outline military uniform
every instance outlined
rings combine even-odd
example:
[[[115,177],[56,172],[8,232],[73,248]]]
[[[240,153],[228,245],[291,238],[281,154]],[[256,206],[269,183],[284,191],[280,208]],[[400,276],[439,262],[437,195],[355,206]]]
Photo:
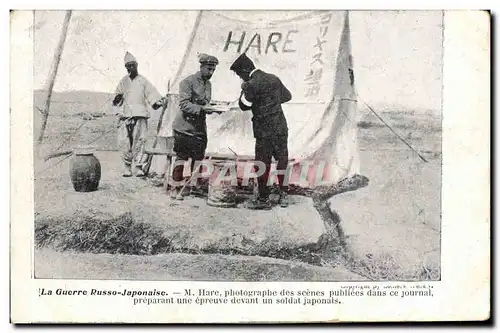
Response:
[[[188,76],[181,81],[179,89],[179,107],[180,111],[175,118],[172,127],[174,134],[174,151],[179,161],[186,161],[191,158],[192,162],[192,171],[196,161],[200,161],[204,159],[206,149],[208,141],[207,135],[206,116],[203,106],[209,105],[211,98],[211,81],[203,79],[201,70],[196,73]],[[214,65],[218,65],[218,59],[210,55],[202,54],[198,57],[201,65],[205,64]],[[183,165],[176,165],[173,171],[172,179],[177,182],[182,181],[183,177]]]
[[[173,123],[174,138],[174,149],[179,159],[185,160],[192,158],[196,160],[200,160],[204,158],[207,140],[206,113],[200,108],[209,104],[211,97],[211,85],[210,81],[204,81],[199,71],[197,73],[189,76],[181,81],[179,90],[180,98],[179,105],[180,111],[176,116]]]
[[[242,92],[239,101],[239,105],[242,110],[251,110],[253,114],[252,122],[253,124],[253,133],[256,140],[255,145],[255,159],[262,162],[266,165],[266,171],[258,179],[259,198],[263,200],[267,200],[269,196],[269,187],[267,183],[273,156],[277,162],[277,170],[286,170],[288,162],[288,128],[281,104],[290,101],[292,97],[290,92],[277,76],[255,68],[250,74],[249,80],[242,84]],[[238,70],[239,67],[250,61],[243,53],[231,66],[231,70]],[[287,187],[284,182],[285,175],[278,175],[279,184],[283,193],[287,193]]]

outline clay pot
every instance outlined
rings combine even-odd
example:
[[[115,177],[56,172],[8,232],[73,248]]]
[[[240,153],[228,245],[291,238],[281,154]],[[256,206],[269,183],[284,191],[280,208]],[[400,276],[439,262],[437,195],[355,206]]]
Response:
[[[101,166],[99,161],[92,152],[77,152],[70,161],[70,174],[72,183],[75,191],[80,192],[86,192],[97,191],[101,177]]]

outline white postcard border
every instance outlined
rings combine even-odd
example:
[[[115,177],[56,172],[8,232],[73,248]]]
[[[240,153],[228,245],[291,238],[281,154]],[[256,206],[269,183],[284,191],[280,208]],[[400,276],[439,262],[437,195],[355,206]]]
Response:
[[[22,11],[11,14],[11,279],[11,320],[15,322],[211,322],[234,322],[397,321],[480,320],[489,317],[490,301],[490,195],[490,153],[490,19],[487,12],[467,11],[447,11],[445,15],[445,50],[444,73],[442,225],[442,281],[424,284],[433,286],[434,297],[415,297],[408,299],[393,297],[344,298],[344,304],[327,306],[231,305],[212,306],[186,305],[167,306],[163,305],[134,306],[132,302],[117,298],[63,296],[55,297],[39,297],[38,288],[55,289],[163,289],[180,291],[189,288],[225,289],[229,287],[249,289],[292,289],[328,290],[341,285],[356,285],[360,283],[297,283],[158,282],[124,281],[35,280],[32,277],[33,201],[33,114],[32,95],[33,67],[28,65],[33,63],[31,26],[33,22],[32,12]],[[410,283],[393,283],[375,283],[379,286]]]

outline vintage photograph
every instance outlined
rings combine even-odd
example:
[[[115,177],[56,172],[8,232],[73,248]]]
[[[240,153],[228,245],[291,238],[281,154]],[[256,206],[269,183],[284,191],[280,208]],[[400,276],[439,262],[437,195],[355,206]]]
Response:
[[[330,282],[380,281],[441,281],[441,216],[444,11],[435,10],[321,11],[181,10],[173,11],[34,10],[33,32],[34,279],[165,281]]]

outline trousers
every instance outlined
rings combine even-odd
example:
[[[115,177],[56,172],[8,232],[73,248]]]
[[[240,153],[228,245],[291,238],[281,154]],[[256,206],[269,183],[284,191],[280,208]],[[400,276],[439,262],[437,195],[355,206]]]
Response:
[[[255,159],[264,163],[266,168],[263,174],[258,177],[258,186],[259,198],[264,199],[268,199],[270,192],[270,187],[268,184],[270,170],[273,156],[277,163],[276,169],[283,171],[287,170],[288,158],[288,135],[278,135],[262,138],[256,138],[255,149]],[[285,185],[285,174],[278,174],[278,181],[281,191],[288,191],[288,181]]]
[[[136,117],[128,119],[121,119],[118,128],[118,139],[117,137],[118,148],[121,153],[122,160],[126,166],[135,165],[133,166],[141,168],[147,160],[147,155],[144,149],[144,145],[148,130],[148,125],[147,118],[143,117]]]
[[[174,130],[174,147],[173,149],[179,161],[186,161],[191,158],[191,172],[194,172],[195,163],[203,160],[204,158],[207,145],[207,139],[206,134],[199,134],[199,135],[180,132]],[[174,167],[172,174],[172,179],[177,182],[181,181],[183,180],[184,164],[179,165],[179,164]]]

